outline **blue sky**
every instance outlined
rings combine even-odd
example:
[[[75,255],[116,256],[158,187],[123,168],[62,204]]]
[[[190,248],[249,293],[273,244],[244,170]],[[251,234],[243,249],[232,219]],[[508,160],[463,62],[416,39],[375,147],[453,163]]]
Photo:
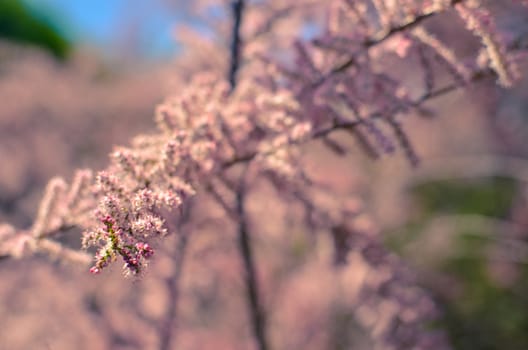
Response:
[[[112,56],[120,55],[126,52],[149,58],[168,58],[177,48],[171,37],[171,30],[176,23],[185,19],[184,15],[167,6],[163,1],[157,0],[23,0],[36,11],[50,17],[69,38],[79,43],[101,49],[105,55]]]

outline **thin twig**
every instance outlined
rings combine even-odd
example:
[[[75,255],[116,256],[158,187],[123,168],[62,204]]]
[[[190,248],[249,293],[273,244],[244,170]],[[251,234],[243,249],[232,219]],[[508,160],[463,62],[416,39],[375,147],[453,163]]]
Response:
[[[401,25],[393,27],[388,30],[379,37],[377,38],[370,38],[364,41],[362,47],[367,50],[384,42],[396,34],[401,33],[418,25],[427,19],[439,13],[440,12],[430,12],[418,16],[414,18],[410,21]],[[344,71],[346,70],[355,64],[357,57],[353,56],[338,66],[331,70],[327,76],[323,76],[320,80],[315,83],[315,85],[319,85],[323,83],[328,77]],[[451,0],[450,6],[452,7],[459,3],[460,3],[466,0]]]

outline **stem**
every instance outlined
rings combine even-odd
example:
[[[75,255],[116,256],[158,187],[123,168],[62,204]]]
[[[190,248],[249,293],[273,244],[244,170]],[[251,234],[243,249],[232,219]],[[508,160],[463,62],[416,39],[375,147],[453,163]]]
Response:
[[[233,26],[231,48],[231,57],[229,70],[228,74],[228,78],[230,85],[232,91],[236,85],[236,76],[239,69],[240,63],[240,53],[241,41],[240,30],[242,21],[242,17],[244,6],[244,0],[237,0],[232,3],[233,19]]]
[[[242,175],[240,184],[236,196],[236,208],[238,223],[238,247],[243,263],[248,309],[250,316],[254,336],[259,350],[265,350],[269,349],[266,336],[264,312],[260,302],[258,284],[256,274],[256,269],[251,244],[245,212],[244,203],[245,192],[244,175]],[[233,24],[230,65],[228,75],[231,91],[235,90],[236,84],[236,76],[240,66],[240,53],[241,39],[240,32],[244,7],[244,0],[235,0],[232,4]]]
[[[269,349],[266,334],[266,325],[264,311],[260,303],[258,284],[255,265],[251,245],[250,236],[248,230],[247,219],[245,213],[244,202],[245,192],[243,180],[242,181],[237,196],[238,231],[238,239],[239,249],[243,261],[247,300],[253,331],[257,344],[259,350],[265,350]]]

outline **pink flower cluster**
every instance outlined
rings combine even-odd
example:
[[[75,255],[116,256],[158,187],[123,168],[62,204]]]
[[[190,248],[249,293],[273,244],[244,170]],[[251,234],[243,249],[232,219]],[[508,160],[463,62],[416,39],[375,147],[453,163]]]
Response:
[[[105,216],[101,221],[107,227],[102,237],[107,239],[110,245],[100,250],[96,253],[96,265],[90,268],[90,273],[97,274],[111,262],[115,260],[117,254],[121,256],[125,263],[124,268],[127,273],[138,274],[141,268],[154,253],[154,251],[148,243],[139,241],[134,244],[130,238],[126,236],[120,228],[114,230],[115,221],[109,216]]]
[[[180,186],[170,185],[161,187],[150,184],[137,170],[137,160],[124,151],[115,151],[114,157],[121,168],[118,172],[122,178],[104,171],[99,173],[96,179],[96,192],[101,198],[96,213],[98,220],[98,224],[84,234],[83,243],[85,247],[92,245],[98,246],[95,265],[90,272],[98,273],[111,262],[119,256],[123,257],[125,271],[135,274],[139,272],[153,252],[152,247],[145,241],[163,236],[168,232],[160,211],[165,208],[171,209],[179,206],[185,196],[192,195],[192,189],[188,186]]]

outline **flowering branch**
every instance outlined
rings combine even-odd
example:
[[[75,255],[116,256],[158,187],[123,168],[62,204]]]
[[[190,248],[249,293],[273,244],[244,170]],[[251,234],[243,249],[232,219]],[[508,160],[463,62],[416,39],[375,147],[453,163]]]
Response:
[[[70,249],[50,239],[52,237],[82,225],[90,211],[93,202],[88,194],[88,189],[92,174],[87,170],[78,170],[70,186],[61,178],[57,177],[49,181],[39,207],[36,220],[29,231],[17,231],[12,226],[5,224],[0,226],[0,255],[18,258],[35,253],[45,253],[55,258],[73,263],[87,265],[91,258],[85,253]]]
[[[418,156],[398,117],[411,110],[421,112],[425,103],[495,73],[503,86],[514,84],[515,64],[486,8],[478,0],[407,1],[399,8],[400,2],[375,2],[344,0],[312,2],[329,12],[327,23],[321,26],[321,34],[311,41],[301,40],[303,33],[296,33],[285,63],[281,54],[266,56],[242,51],[242,20],[250,3],[238,0],[232,3],[233,24],[228,72],[197,75],[178,95],[167,98],[156,110],[157,133],[135,137],[129,147],[118,147],[112,152],[110,165],[94,177],[85,173],[68,188],[63,181],[51,180],[30,233],[14,234],[12,227],[0,232],[0,249],[14,236],[30,242],[29,246],[61,253],[48,239],[70,225],[84,228],[83,246],[97,249],[91,273],[99,273],[114,261],[122,258],[126,274],[136,275],[141,273],[154,253],[155,241],[171,233],[180,235],[175,273],[167,283],[171,300],[164,324],[159,334],[163,348],[169,348],[177,314],[178,286],[188,237],[183,227],[171,227],[171,223],[182,222],[191,210],[199,210],[190,199],[200,193],[207,191],[237,225],[237,243],[243,266],[247,303],[254,337],[260,350],[267,350],[270,346],[266,328],[266,317],[261,298],[246,207],[248,188],[259,178],[266,178],[284,197],[299,201],[306,210],[306,230],[330,233],[335,242],[336,264],[345,262],[347,253],[356,248],[372,271],[385,270],[390,279],[362,288],[372,293],[363,299],[367,305],[394,303],[385,325],[372,334],[396,348],[431,348],[419,342],[427,332],[419,327],[431,305],[410,279],[402,278],[398,258],[385,251],[374,231],[346,222],[346,218],[359,216],[357,210],[351,213],[330,189],[321,189],[337,209],[327,209],[312,192],[318,191],[302,163],[298,146],[314,140],[322,140],[324,147],[345,155],[346,149],[329,137],[334,131],[343,130],[359,140],[372,156],[392,153],[399,147],[413,165],[418,163]],[[421,26],[425,20],[455,6],[467,29],[481,39],[485,59],[466,64],[443,42]],[[416,92],[406,78],[397,78],[386,65],[384,58],[405,59],[418,58],[424,69],[424,92]],[[412,307],[407,295],[413,295],[427,304],[424,311],[416,311],[410,320],[399,319],[398,310]],[[437,87],[433,63],[447,67],[453,82]],[[401,344],[397,332],[402,323],[413,335],[409,343]],[[226,201],[215,185],[217,180],[231,191],[231,201]],[[272,21],[264,20],[266,30],[274,31]],[[231,181],[227,175],[238,175],[237,181]],[[242,60],[246,69],[240,75]],[[250,43],[244,41],[244,50]]]
[[[277,151],[281,148],[304,143],[326,137],[334,132],[341,130],[353,130],[360,125],[362,125],[373,119],[383,118],[385,115],[375,112],[359,120],[341,122],[337,122],[331,125],[312,132],[310,137],[297,140],[293,140],[286,144],[282,144],[275,148],[270,149],[263,153],[257,151],[235,157],[221,164],[223,169],[228,169],[236,165],[253,161],[257,157],[262,155],[271,154]],[[453,92],[462,88],[461,84],[455,83],[451,83],[444,86],[425,93],[414,101],[409,104],[410,106],[417,107],[428,101],[438,98]],[[484,69],[473,73],[469,81],[474,82],[493,76],[493,71],[489,69]],[[401,106],[391,111],[392,115],[405,110],[405,106]]]

